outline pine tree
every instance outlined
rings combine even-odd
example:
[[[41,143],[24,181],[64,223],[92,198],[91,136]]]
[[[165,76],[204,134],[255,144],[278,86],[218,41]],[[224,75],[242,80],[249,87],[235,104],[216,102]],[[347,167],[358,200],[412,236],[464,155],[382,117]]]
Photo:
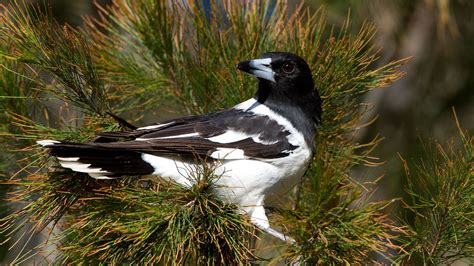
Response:
[[[38,8],[19,3],[4,7],[0,19],[0,88],[2,105],[0,142],[8,150],[0,154],[5,182],[12,189],[7,200],[24,205],[1,220],[0,228],[7,240],[17,232],[31,225],[29,233],[59,228],[60,233],[51,234],[48,242],[57,245],[56,263],[159,263],[244,264],[255,261],[296,261],[322,264],[365,263],[374,259],[376,254],[386,257],[395,252],[400,255],[389,259],[407,262],[416,257],[427,263],[446,262],[445,256],[466,257],[472,249],[472,225],[464,227],[473,215],[465,210],[472,204],[472,139],[463,133],[464,149],[461,160],[453,150],[453,158],[433,165],[434,176],[420,172],[430,182],[444,175],[447,186],[464,188],[449,198],[464,205],[454,211],[445,206],[432,210],[425,206],[415,213],[422,214],[413,224],[393,220],[383,211],[393,200],[374,202],[370,198],[377,180],[359,181],[350,176],[350,170],[356,166],[377,167],[381,163],[371,156],[371,150],[382,141],[378,137],[367,143],[355,143],[351,137],[360,128],[361,116],[370,108],[359,100],[369,90],[386,87],[404,75],[399,68],[406,60],[395,61],[374,70],[378,52],[369,44],[376,31],[370,23],[364,24],[357,34],[351,34],[349,19],[339,31],[326,26],[323,10],[313,13],[299,5],[293,11],[285,1],[214,1],[207,7],[200,1],[172,4],[165,0],[117,0],[109,7],[100,7],[99,19],[86,18],[86,25],[81,29],[60,25]],[[261,53],[274,50],[290,51],[305,58],[313,71],[314,80],[323,98],[323,123],[316,137],[317,150],[311,166],[300,185],[272,211],[271,221],[297,240],[298,245],[289,245],[269,239],[255,229],[246,216],[236,213],[236,206],[223,203],[211,193],[217,176],[204,164],[189,177],[197,181],[190,190],[153,176],[129,177],[113,180],[95,180],[86,175],[61,169],[56,161],[33,141],[43,139],[55,139],[79,142],[93,141],[98,131],[126,129],[128,125],[120,116],[139,126],[171,115],[200,114],[228,107],[250,98],[256,81],[241,76],[233,67],[239,60],[258,57]],[[409,211],[421,205],[426,197],[439,199],[444,197],[445,189],[436,194],[418,195],[427,188],[410,183],[409,191],[413,198]],[[460,224],[444,218],[433,227],[426,211],[435,216],[440,210],[447,218],[463,219]],[[424,233],[438,235],[427,250]],[[35,252],[31,251],[20,255],[15,262],[22,262]],[[455,237],[464,239],[449,246],[443,244]],[[450,176],[460,177],[453,182]]]

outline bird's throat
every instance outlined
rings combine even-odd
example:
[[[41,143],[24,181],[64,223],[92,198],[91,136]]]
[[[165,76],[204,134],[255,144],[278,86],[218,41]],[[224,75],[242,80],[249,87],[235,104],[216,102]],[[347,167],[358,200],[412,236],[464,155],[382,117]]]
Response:
[[[272,90],[271,85],[268,81],[263,80],[259,80],[258,89],[254,97],[259,103],[264,104],[268,98]]]

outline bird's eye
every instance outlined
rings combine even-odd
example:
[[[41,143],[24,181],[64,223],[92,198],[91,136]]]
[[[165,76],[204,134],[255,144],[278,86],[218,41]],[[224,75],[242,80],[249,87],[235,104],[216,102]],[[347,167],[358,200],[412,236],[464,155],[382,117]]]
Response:
[[[289,74],[293,72],[295,68],[295,65],[291,63],[285,63],[282,67],[282,71],[287,74]]]

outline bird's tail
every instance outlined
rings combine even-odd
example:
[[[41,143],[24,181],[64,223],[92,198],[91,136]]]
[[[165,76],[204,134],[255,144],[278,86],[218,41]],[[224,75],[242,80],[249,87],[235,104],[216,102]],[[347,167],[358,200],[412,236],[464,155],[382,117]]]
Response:
[[[100,179],[109,179],[127,175],[146,175],[154,172],[154,168],[148,163],[142,159],[143,153],[141,152],[118,147],[104,147],[104,145],[97,145],[93,143],[84,144],[72,143],[66,143],[53,140],[41,140],[36,143],[51,149],[50,154],[56,156],[62,167],[71,169],[73,171],[86,173],[95,178]]]

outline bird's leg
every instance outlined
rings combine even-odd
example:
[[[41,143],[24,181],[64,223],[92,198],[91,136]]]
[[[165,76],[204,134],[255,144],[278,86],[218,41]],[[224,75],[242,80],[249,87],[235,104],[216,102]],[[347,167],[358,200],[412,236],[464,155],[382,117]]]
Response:
[[[267,233],[279,239],[292,244],[295,244],[296,242],[294,239],[281,233],[270,227],[269,221],[265,213],[265,210],[263,206],[257,206],[252,208],[252,210],[248,213],[251,213],[251,222],[257,227]]]

